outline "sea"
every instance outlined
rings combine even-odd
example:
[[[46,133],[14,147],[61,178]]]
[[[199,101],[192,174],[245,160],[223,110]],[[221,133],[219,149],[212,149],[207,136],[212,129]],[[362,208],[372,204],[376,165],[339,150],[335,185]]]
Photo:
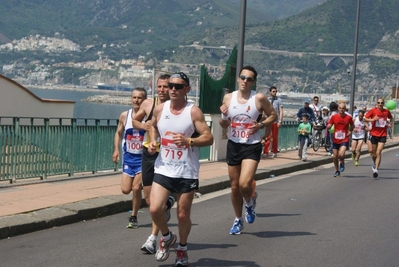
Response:
[[[109,93],[108,91],[104,90],[104,92],[97,90],[92,92],[88,91],[70,90],[41,89],[35,88],[29,88],[34,94],[41,98],[46,98],[64,100],[71,100],[76,102],[74,106],[74,118],[95,119],[119,119],[120,114],[125,111],[132,107],[129,105],[115,104],[111,104],[91,102],[83,102],[83,98],[84,99],[90,96],[99,95],[105,95]]]
[[[118,119],[122,112],[127,110],[132,107],[130,105],[114,104],[101,103],[91,102],[83,102],[83,99],[88,98],[86,97],[97,95],[108,94],[112,91],[104,90],[96,90],[92,92],[85,90],[84,91],[76,89],[76,90],[45,89],[33,88],[28,88],[36,95],[41,98],[46,98],[64,100],[71,100],[76,102],[74,106],[74,118],[81,119],[79,118],[90,119]],[[283,99],[284,106],[285,112],[288,109],[292,109],[297,110],[303,105],[302,101],[295,100],[291,99]],[[283,120],[291,120],[288,116]]]

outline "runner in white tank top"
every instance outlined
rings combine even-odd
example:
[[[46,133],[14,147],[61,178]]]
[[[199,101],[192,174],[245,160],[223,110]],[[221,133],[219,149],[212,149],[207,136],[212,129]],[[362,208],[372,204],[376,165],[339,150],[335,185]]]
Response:
[[[159,247],[155,256],[157,261],[164,261],[168,258],[171,248],[177,240],[177,236],[169,230],[165,216],[165,207],[169,194],[174,193],[178,194],[177,214],[178,222],[179,244],[176,250],[176,266],[188,266],[187,245],[191,224],[190,214],[195,191],[199,188],[198,172],[200,164],[198,147],[212,145],[213,137],[202,112],[198,107],[187,103],[187,94],[190,90],[189,78],[182,72],[171,75],[168,83],[170,100],[155,107],[153,115],[150,133],[151,142],[147,150],[151,153],[156,153],[156,139],[160,136],[161,144],[159,155],[155,163],[155,172],[150,197],[150,211],[153,221],[159,228],[162,234]]]
[[[255,190],[256,183],[254,177],[261,155],[262,150],[261,137],[261,130],[266,126],[271,126],[277,119],[276,113],[266,96],[262,93],[257,93],[251,90],[255,83],[257,76],[256,70],[251,66],[245,66],[240,70],[240,74],[237,78],[238,90],[234,92],[224,95],[220,110],[222,114],[219,123],[222,128],[227,129],[229,126],[226,157],[226,161],[228,165],[228,173],[230,178],[232,194],[231,199],[236,217],[230,230],[230,234],[234,235],[240,234],[244,227],[243,210],[243,205],[245,201],[245,218],[248,223],[253,223],[256,216],[255,210],[257,194]],[[266,119],[262,118],[264,113],[267,117]]]
[[[363,145],[366,132],[367,131],[369,130],[369,124],[363,120],[364,116],[364,111],[360,110],[357,117],[353,119],[354,123],[354,128],[352,134],[352,141],[351,146],[352,158],[355,162],[355,166],[358,166],[361,153],[361,149]]]

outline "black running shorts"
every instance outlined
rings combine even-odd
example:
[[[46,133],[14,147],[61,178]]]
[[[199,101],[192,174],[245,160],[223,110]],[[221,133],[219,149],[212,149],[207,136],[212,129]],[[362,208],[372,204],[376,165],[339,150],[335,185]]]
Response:
[[[143,147],[142,162],[142,182],[143,186],[151,186],[153,182],[154,176],[154,164],[157,157],[159,153],[157,152],[153,154],[149,153],[146,147]]]
[[[377,145],[375,144],[382,143],[386,143],[386,136],[380,137],[375,136],[371,136],[370,140],[372,144]]]
[[[181,193],[188,193],[194,190],[198,190],[199,188],[199,181],[198,179],[176,178],[172,178],[159,174],[155,174],[154,177],[154,183],[158,183],[159,184],[173,194],[174,193],[180,194]]]
[[[260,161],[262,149],[262,145],[260,142],[255,144],[244,144],[236,143],[230,140],[229,140],[227,145],[226,160],[227,164],[232,166],[241,164],[242,160],[246,159],[250,159],[254,160],[258,162]]]

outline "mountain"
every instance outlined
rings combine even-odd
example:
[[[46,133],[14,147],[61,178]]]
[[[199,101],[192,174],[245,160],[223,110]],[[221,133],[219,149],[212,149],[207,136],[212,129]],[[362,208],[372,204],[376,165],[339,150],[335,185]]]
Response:
[[[92,83],[95,70],[72,67],[59,69],[69,63],[106,60],[137,59],[144,58],[147,69],[166,61],[170,72],[183,67],[203,63],[216,66],[224,65],[229,54],[221,49],[210,52],[192,47],[194,43],[203,46],[234,47],[238,42],[240,10],[241,0],[98,0],[94,1],[74,0],[9,0],[3,2],[0,9],[0,43],[12,40],[27,40],[26,36],[35,36],[36,50],[0,50],[0,60],[13,75],[25,77],[27,73],[42,68],[51,73],[45,78],[53,81],[70,82],[74,80],[86,85]],[[347,92],[350,87],[347,71],[352,66],[336,57],[327,65],[320,57],[305,52],[331,53],[353,53],[357,1],[335,0],[249,0],[247,4],[245,45],[267,49],[304,52],[302,57],[278,55],[252,51],[245,51],[244,63],[256,66],[260,74],[259,85],[279,84],[283,90],[310,90],[314,92],[333,92],[337,86]],[[362,0],[360,14],[359,53],[375,56],[359,57],[357,78],[362,87],[372,91],[378,87],[389,87],[399,74],[399,61],[394,59],[399,56],[399,21],[397,13],[399,0]],[[50,37],[56,37],[56,43],[68,39],[79,45],[79,49],[49,53],[43,50],[40,38],[46,39],[47,43],[54,42]],[[109,75],[118,76],[118,69],[113,65]],[[195,76],[198,68],[190,69]],[[24,68],[29,70],[19,72],[17,68]]]
[[[357,5],[357,1],[335,0],[330,0],[326,2],[291,17],[271,23],[261,23],[257,25],[249,25],[246,30],[246,44],[257,44],[270,49],[310,52],[337,53],[353,53],[354,45],[354,37]],[[380,46],[392,52],[398,51],[398,42],[390,46],[379,44],[384,41],[384,36],[388,36],[396,38],[395,34],[399,29],[399,16],[397,12],[399,5],[399,0],[386,0],[382,1],[370,0],[361,0],[359,40],[359,53],[367,53]],[[238,36],[238,32],[230,27],[228,28],[210,30],[205,34],[195,36],[196,41],[203,41],[210,45],[224,45],[237,43]]]
[[[238,26],[241,0],[139,0],[100,0],[94,1],[72,0],[9,0],[2,3],[0,11],[0,37],[2,33],[6,38],[0,38],[0,44],[15,39],[37,34],[50,37],[57,33],[83,46],[89,45],[118,44],[123,45],[134,53],[163,48],[183,42],[188,36],[192,36],[207,29],[234,25]],[[318,3],[321,0],[281,0],[282,5],[278,6],[273,0],[253,0],[247,1],[248,23],[255,23],[271,21],[297,13]]]

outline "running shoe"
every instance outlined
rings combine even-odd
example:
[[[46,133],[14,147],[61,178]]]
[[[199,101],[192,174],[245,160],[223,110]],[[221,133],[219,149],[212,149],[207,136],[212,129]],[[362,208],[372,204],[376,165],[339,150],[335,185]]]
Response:
[[[344,163],[340,163],[340,169],[339,167],[340,171],[340,172],[344,172],[345,168],[345,164]]]
[[[241,232],[244,228],[243,221],[240,219],[235,219],[232,227],[230,230],[230,234],[233,235],[237,235],[241,234]]]
[[[358,164],[358,161],[355,161],[355,166],[358,166],[359,162]]]
[[[334,177],[340,177],[340,173],[341,172],[337,171],[334,173]]]
[[[374,179],[378,179],[378,171],[376,170],[374,170],[373,177]]]
[[[168,258],[170,253],[170,249],[175,243],[177,238],[175,234],[172,232],[170,232],[171,237],[170,239],[166,241],[164,237],[161,238],[159,245],[159,247],[155,255],[156,260],[159,261],[164,261]]]
[[[245,218],[248,224],[249,222],[250,224],[254,222],[255,220],[256,214],[254,208],[254,206],[252,205],[245,205],[246,212],[245,213]]]
[[[173,196],[169,196],[168,199],[166,207],[166,219],[168,223],[171,217],[170,211],[173,206],[175,202],[175,200]]]
[[[129,219],[128,226],[127,224],[126,228],[137,229],[139,225],[138,224],[137,217],[135,216],[131,216]]]
[[[302,161],[305,162],[307,161],[307,158],[302,158]]]
[[[176,255],[175,266],[182,267],[188,266],[188,255],[187,250],[181,250],[177,249],[176,251]]]
[[[352,153],[351,159],[354,160],[356,155],[355,153]]]
[[[375,162],[373,162],[372,167],[373,174],[376,170],[376,167]]]
[[[149,254],[154,254],[156,251],[156,239],[151,236],[149,236],[146,242],[142,245],[141,250],[146,253]]]

